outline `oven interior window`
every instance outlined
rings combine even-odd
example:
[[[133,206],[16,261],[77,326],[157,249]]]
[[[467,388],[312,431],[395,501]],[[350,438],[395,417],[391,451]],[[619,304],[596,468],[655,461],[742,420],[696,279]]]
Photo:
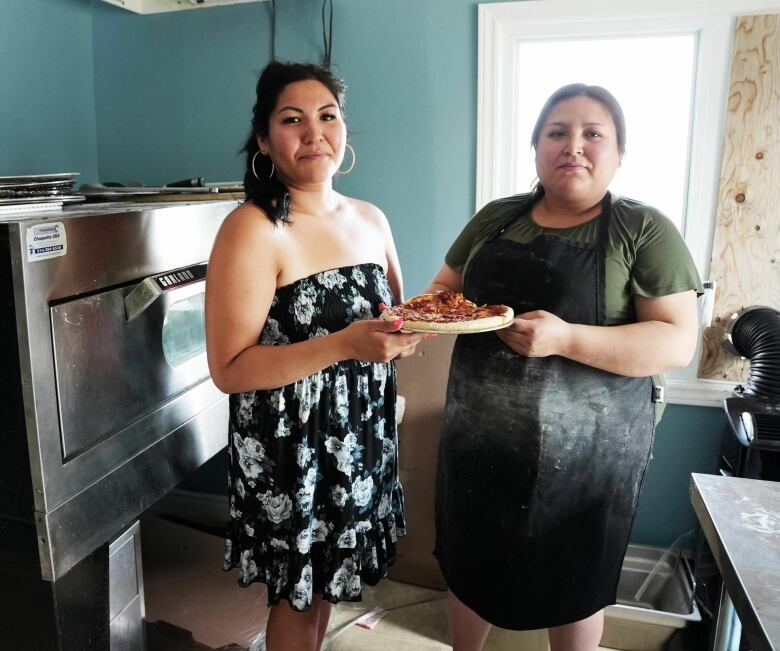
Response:
[[[176,367],[195,358],[204,353],[206,349],[204,311],[204,294],[200,293],[171,304],[168,308],[165,316],[162,331],[162,342],[165,359],[171,366]]]

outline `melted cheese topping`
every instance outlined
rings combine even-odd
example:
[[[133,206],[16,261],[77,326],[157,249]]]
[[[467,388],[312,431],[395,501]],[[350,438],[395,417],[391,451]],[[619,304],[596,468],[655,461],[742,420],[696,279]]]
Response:
[[[466,321],[502,316],[510,309],[504,305],[485,305],[479,306],[465,298],[462,293],[448,290],[432,295],[424,295],[418,296],[386,310],[387,313],[407,321],[417,321],[439,323],[444,323]]]

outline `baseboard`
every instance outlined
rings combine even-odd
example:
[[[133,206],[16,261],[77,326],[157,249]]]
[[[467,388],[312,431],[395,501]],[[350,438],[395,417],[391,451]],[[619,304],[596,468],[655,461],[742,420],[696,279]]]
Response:
[[[158,514],[172,517],[180,521],[188,521],[204,525],[208,527],[223,528],[228,520],[229,510],[229,502],[227,493],[221,494],[205,493],[180,489],[174,489],[167,494],[150,508],[151,512]]]

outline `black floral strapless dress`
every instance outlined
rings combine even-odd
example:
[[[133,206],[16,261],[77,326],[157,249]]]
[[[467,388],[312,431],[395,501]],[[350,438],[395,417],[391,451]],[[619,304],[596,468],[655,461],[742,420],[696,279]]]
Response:
[[[285,599],[299,612],[310,609],[313,594],[320,594],[330,602],[360,601],[363,584],[375,585],[395,561],[397,536],[405,534],[403,495],[399,481],[395,406],[396,378],[394,365],[346,360],[278,389],[255,391],[230,395],[230,519],[226,541],[225,570],[238,566],[240,586],[257,581],[267,584],[269,604]],[[394,299],[381,265],[367,263],[320,272],[277,289],[259,342],[263,345],[282,345],[320,337],[339,330],[354,321],[376,317],[380,301],[390,306]]]

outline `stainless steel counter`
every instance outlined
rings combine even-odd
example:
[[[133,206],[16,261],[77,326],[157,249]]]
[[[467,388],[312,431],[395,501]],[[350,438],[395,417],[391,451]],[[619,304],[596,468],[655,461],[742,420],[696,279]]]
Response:
[[[742,624],[743,630],[753,651],[775,651],[780,649],[780,483],[775,482],[700,474],[693,474],[690,490],[691,501],[723,578],[725,589]]]

